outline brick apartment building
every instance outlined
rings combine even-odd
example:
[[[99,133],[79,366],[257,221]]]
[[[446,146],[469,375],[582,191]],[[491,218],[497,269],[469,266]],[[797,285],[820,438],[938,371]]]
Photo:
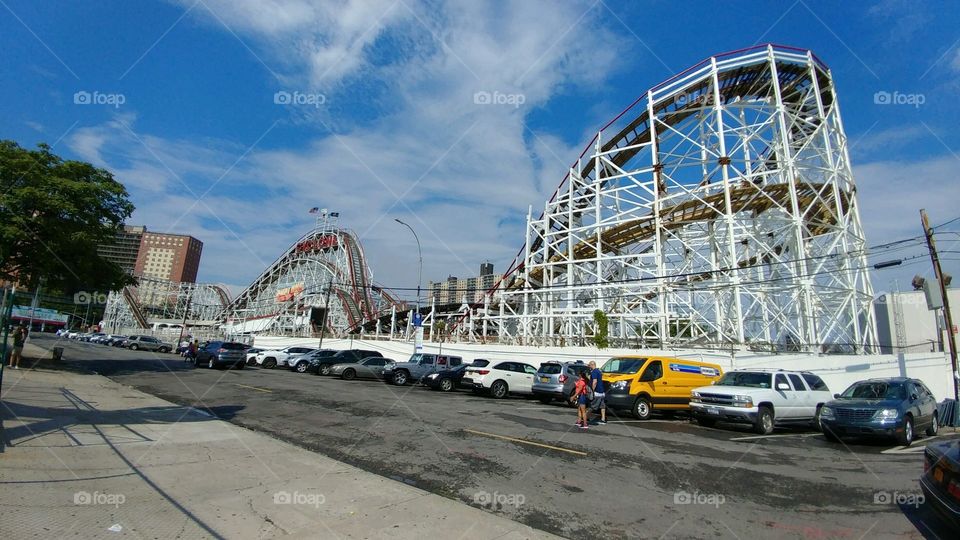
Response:
[[[145,232],[142,237],[135,265],[134,275],[179,282],[196,282],[202,251],[203,243],[198,239],[185,235],[168,234]]]

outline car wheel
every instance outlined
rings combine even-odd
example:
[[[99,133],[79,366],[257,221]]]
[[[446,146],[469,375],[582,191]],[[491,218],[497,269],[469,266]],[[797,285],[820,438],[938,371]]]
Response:
[[[159,349],[158,347],[158,352],[163,353],[169,353],[170,351],[170,349],[166,347],[160,347]]]
[[[129,348],[130,350],[134,350],[135,351],[139,349],[139,347],[138,345],[134,343],[135,344],[131,344]]]
[[[329,375],[331,371],[331,366],[329,365],[323,365],[319,367],[318,373],[321,375]]]
[[[633,413],[636,418],[640,420],[645,420],[649,419],[652,413],[652,405],[648,397],[639,397],[635,402],[633,409]]]
[[[355,370],[351,369],[347,369],[342,373],[341,378],[345,380],[351,380],[355,378],[356,374]]]
[[[552,398],[548,397],[542,397],[538,398],[541,403],[546,405],[550,404],[553,400]]]
[[[440,381],[439,387],[441,391],[445,392],[449,392],[454,389],[454,385],[452,380],[448,378],[445,378]]]
[[[812,422],[812,427],[817,430],[823,432],[823,427],[821,423],[821,415],[822,405],[818,405],[816,409],[815,415]]]
[[[208,360],[207,364],[207,368],[210,369],[214,369],[216,368],[216,364],[213,358],[212,357]]]
[[[394,384],[400,386],[404,386],[408,382],[409,378],[409,374],[404,370],[400,370],[395,373],[393,377]]]
[[[276,359],[272,358],[266,358],[263,363],[263,367],[266,369],[272,369],[276,367],[277,363]]]
[[[716,419],[703,417],[697,417],[696,419],[697,423],[701,426],[708,427],[714,427],[716,424]]]
[[[908,415],[905,419],[902,431],[897,436],[898,443],[902,446],[910,446],[914,440],[913,421],[912,417]]]
[[[499,380],[494,382],[490,389],[491,396],[495,398],[500,399],[506,397],[509,391],[508,388],[507,383],[501,380]]]
[[[774,429],[774,414],[770,407],[762,406],[759,409],[756,421],[754,427],[755,432],[762,435],[767,435],[772,433]]]
[[[307,372],[309,367],[309,363],[304,361],[302,361],[297,363],[295,367],[295,371],[298,373],[303,373]]]
[[[930,426],[929,426],[925,432],[927,436],[932,437],[937,435],[939,428],[938,412],[935,412]]]

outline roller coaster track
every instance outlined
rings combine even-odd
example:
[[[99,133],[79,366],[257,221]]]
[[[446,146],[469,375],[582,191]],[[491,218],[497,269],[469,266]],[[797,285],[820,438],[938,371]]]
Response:
[[[149,328],[150,326],[146,318],[144,317],[140,303],[132,292],[130,287],[128,285],[122,289],[122,296],[127,303],[130,309],[130,311],[139,327],[145,329]]]

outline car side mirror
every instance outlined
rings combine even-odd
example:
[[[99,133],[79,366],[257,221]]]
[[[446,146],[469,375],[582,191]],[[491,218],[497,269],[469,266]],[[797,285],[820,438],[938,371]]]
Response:
[[[790,388],[789,384],[785,383],[778,383],[776,386],[777,390],[784,391],[788,391],[791,389]]]
[[[912,401],[916,401],[918,398],[917,394],[911,394],[910,399]]]
[[[833,395],[834,399],[840,399],[840,394],[838,393],[836,393]]]

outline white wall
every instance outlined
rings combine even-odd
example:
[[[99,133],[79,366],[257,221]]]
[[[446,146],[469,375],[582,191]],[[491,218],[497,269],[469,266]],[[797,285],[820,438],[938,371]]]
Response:
[[[868,378],[906,376],[922,380],[939,400],[954,396],[949,357],[942,353],[913,353],[902,355],[834,355],[800,354],[764,355],[753,353],[737,353],[734,357],[729,353],[690,350],[676,351],[624,349],[607,349],[602,351],[589,347],[541,347],[492,344],[424,343],[424,351],[434,353],[443,352],[464,357],[467,362],[477,358],[526,361],[536,365],[545,360],[584,361],[595,360],[600,365],[612,356],[646,354],[697,360],[719,364],[723,369],[774,368],[811,371],[824,379],[832,392],[838,393],[854,382]],[[404,362],[413,352],[413,343],[398,341],[327,339],[323,343],[324,348],[339,349],[360,348],[380,351],[385,357]],[[317,347],[320,339],[259,336],[255,338],[255,347],[278,348],[294,345]]]

